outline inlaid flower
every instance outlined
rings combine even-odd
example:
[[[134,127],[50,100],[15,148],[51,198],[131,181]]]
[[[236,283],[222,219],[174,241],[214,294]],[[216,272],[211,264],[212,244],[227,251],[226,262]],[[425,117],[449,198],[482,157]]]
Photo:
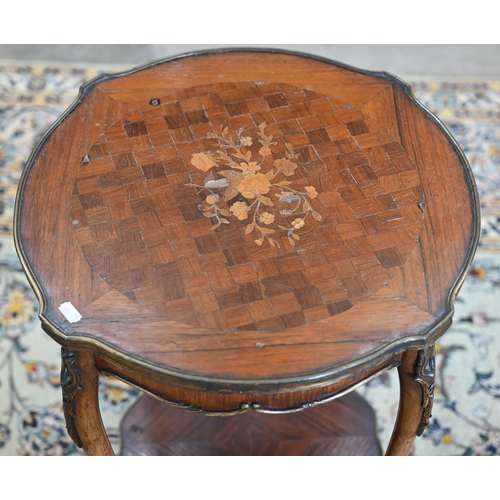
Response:
[[[266,212],[262,214],[261,213],[260,220],[261,222],[267,225],[274,223],[275,217],[273,214]]]
[[[230,207],[230,211],[240,220],[245,220],[246,218],[247,220],[249,207],[248,206],[245,202],[236,202]]]
[[[317,191],[316,190],[313,186],[307,186],[306,185],[305,190],[309,197],[313,199],[317,197],[318,195]]]
[[[192,165],[193,165],[200,170],[207,172],[211,168],[217,165],[216,161],[212,158],[206,154],[202,153],[194,153],[191,161]]]
[[[253,175],[244,177],[242,181],[238,184],[237,188],[244,197],[250,199],[254,198],[258,195],[265,194],[269,192],[271,186],[269,181],[264,174],[257,173]]]
[[[309,216],[320,222],[323,216],[314,209],[311,200],[319,196],[315,187],[311,185],[301,189],[285,178],[296,174],[300,152],[295,152],[293,144],[285,142],[285,151],[277,152],[272,148],[278,144],[271,134],[266,133],[266,123],[262,122],[254,132],[257,137],[253,138],[249,135],[242,135],[243,129],[231,133],[227,126],[219,132],[214,131],[207,134],[208,139],[215,139],[218,144],[217,151],[192,154],[191,164],[207,173],[213,166],[214,168],[202,183],[187,183],[189,187],[200,189],[197,193],[205,192],[205,203],[199,205],[204,217],[210,218],[212,232],[225,224],[230,224],[233,217],[242,221],[251,219],[245,228],[245,236],[257,232],[261,235],[253,242],[259,246],[267,242],[273,247],[279,247],[279,240],[274,236],[277,231],[283,231],[289,244],[295,246],[300,237],[297,230],[305,226]],[[281,216],[293,216],[297,217],[288,227],[281,224],[274,225]],[[255,141],[260,144],[259,155],[249,148]],[[228,204],[239,195],[249,201],[237,201],[230,205]],[[276,213],[269,213],[270,207],[276,207]],[[277,155],[284,156],[279,159],[275,159]]]
[[[297,166],[297,165],[289,160],[285,159],[278,159],[273,163],[274,167],[281,171],[286,176],[292,176]]]
[[[253,175],[254,174],[262,168],[256,163],[258,162],[250,162],[248,163],[240,163],[240,168],[239,168],[245,176]]]

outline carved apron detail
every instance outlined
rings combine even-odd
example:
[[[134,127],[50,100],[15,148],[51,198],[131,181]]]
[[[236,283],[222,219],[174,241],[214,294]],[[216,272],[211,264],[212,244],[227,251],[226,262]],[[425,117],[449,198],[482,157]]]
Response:
[[[434,344],[431,344],[423,350],[419,351],[417,361],[415,381],[420,384],[422,391],[422,404],[423,410],[421,422],[417,431],[417,436],[421,436],[424,431],[427,427],[430,421],[433,404],[434,394],[435,364],[434,349]]]
[[[78,447],[82,448],[82,443],[75,426],[75,402],[79,391],[83,390],[77,364],[77,357],[72,351],[62,348],[61,351],[62,356],[61,379],[61,383],[63,399],[63,408],[68,434]]]

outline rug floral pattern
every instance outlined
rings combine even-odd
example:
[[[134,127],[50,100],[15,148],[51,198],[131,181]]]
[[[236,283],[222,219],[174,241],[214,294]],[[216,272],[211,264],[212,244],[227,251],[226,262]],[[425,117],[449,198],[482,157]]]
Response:
[[[457,299],[454,325],[440,338],[436,348],[436,390],[433,417],[428,428],[416,442],[412,451],[413,455],[500,455],[500,293],[500,81],[442,81],[423,79],[411,83],[418,98],[444,121],[466,153],[475,175],[481,200],[482,226],[480,246],[471,270]],[[21,269],[12,240],[12,219],[15,195],[19,178],[30,152],[41,135],[74,100],[80,85],[101,73],[127,69],[116,66],[101,67],[30,64],[20,64],[0,61],[0,455],[78,455],[82,453],[68,437],[63,416],[59,381],[60,353],[58,345],[42,332],[37,316],[37,302]],[[382,447],[387,445],[397,409],[399,387],[396,370],[392,370],[359,389],[376,411]],[[100,401],[104,421],[114,448],[119,453],[119,423],[125,411],[138,395],[137,391],[113,379],[103,378],[100,387]]]

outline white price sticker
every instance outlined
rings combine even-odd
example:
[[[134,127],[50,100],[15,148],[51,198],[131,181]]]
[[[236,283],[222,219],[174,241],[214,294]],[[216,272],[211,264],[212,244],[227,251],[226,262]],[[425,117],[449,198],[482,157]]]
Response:
[[[61,312],[70,323],[74,323],[80,321],[82,318],[81,314],[78,311],[71,303],[72,302],[65,302],[58,307]]]

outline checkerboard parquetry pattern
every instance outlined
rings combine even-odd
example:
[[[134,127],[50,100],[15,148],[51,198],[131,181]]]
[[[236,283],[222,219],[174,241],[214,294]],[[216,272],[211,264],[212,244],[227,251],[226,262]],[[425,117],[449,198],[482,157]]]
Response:
[[[128,298],[172,320],[202,328],[275,331],[315,322],[343,312],[381,288],[405,261],[418,241],[423,215],[418,204],[423,201],[418,172],[402,147],[386,130],[370,130],[363,112],[331,97],[282,83],[230,82],[179,90],[169,95],[158,95],[131,114],[130,119],[111,125],[83,157],[72,197],[72,220],[78,242],[93,271]],[[254,144],[247,149],[258,152],[257,127],[263,122],[276,143],[269,161],[284,157],[287,142],[299,153],[298,167],[289,179],[294,190],[314,185],[319,195],[310,203],[321,216],[321,221],[309,219],[295,247],[289,244],[285,234],[276,238],[279,246],[255,245],[255,235],[245,234],[246,222],[235,220],[212,231],[213,220],[204,216],[200,207],[208,193],[186,184],[203,184],[209,178],[218,179],[216,168],[204,173],[191,164],[192,154],[217,151],[217,141],[206,136],[227,127],[230,133],[243,128]],[[277,218],[283,205],[268,208]]]

